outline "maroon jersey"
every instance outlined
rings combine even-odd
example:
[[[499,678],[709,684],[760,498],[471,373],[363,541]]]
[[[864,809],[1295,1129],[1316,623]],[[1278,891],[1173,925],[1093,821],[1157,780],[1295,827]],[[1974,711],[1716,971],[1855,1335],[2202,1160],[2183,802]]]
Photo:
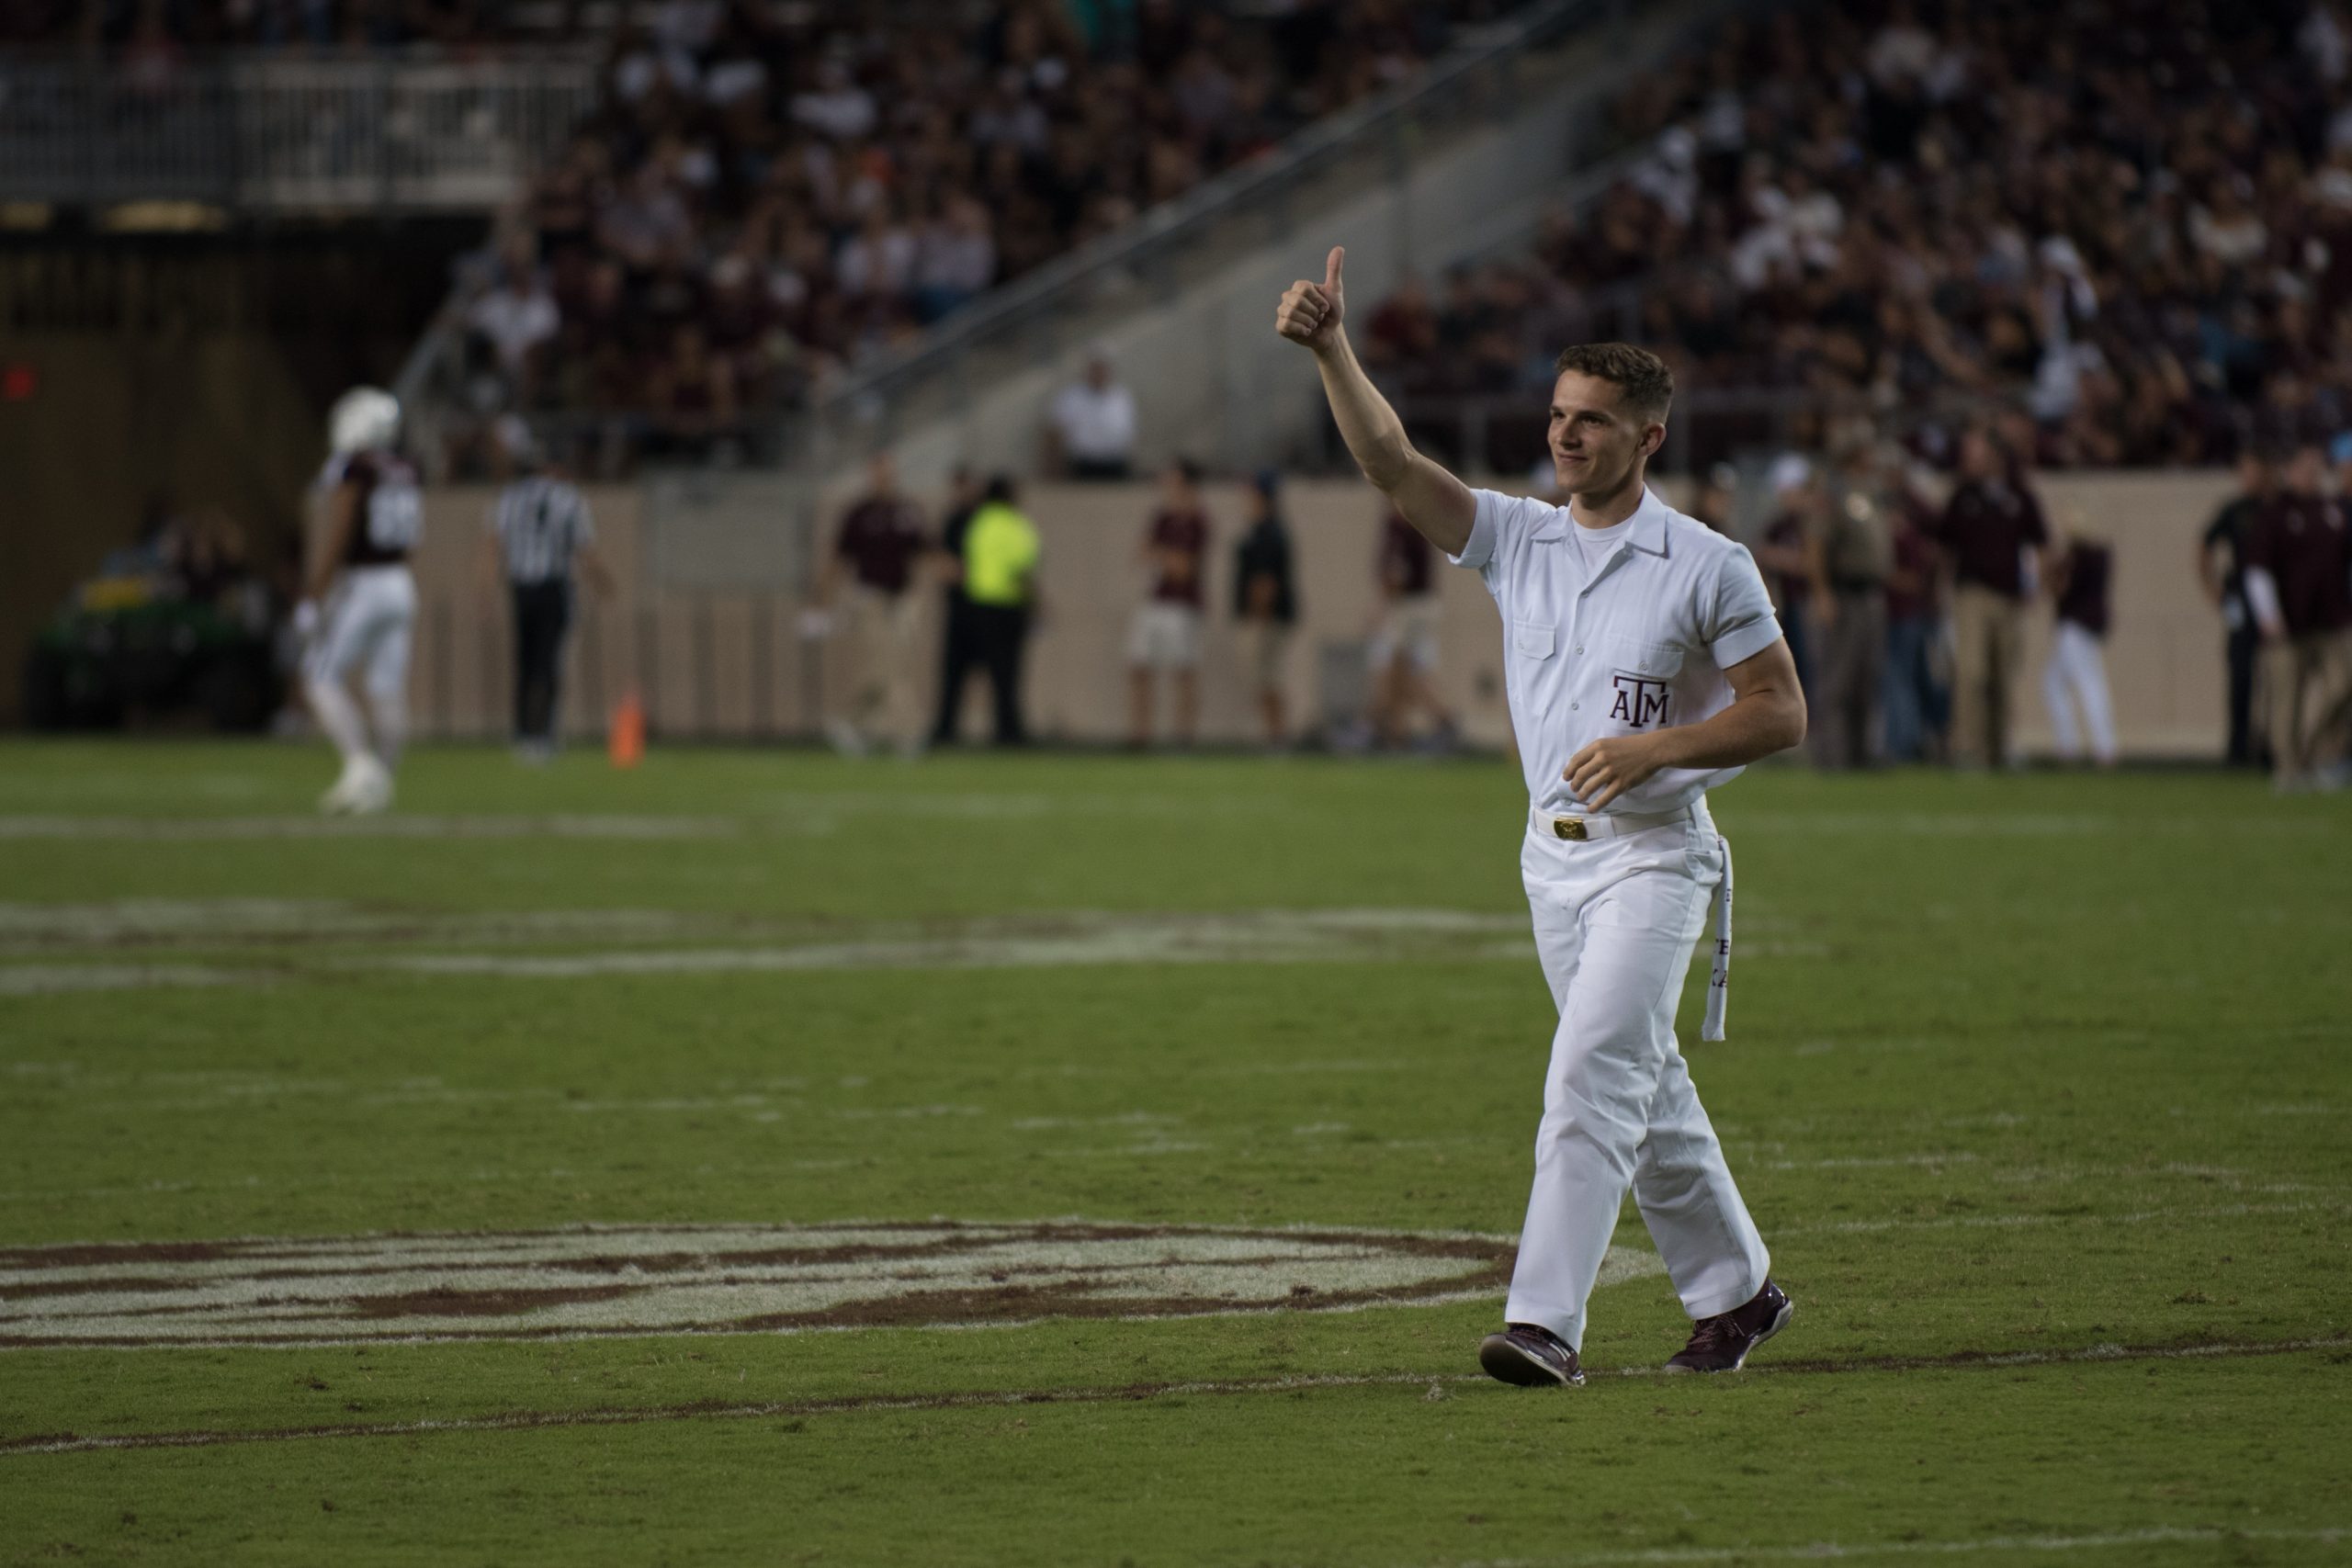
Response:
[[[332,460],[325,475],[330,489],[350,487],[354,492],[353,525],[346,541],[342,564],[350,568],[403,563],[418,543],[422,529],[422,503],[414,469],[403,460],[388,453],[360,452]]]
[[[1807,536],[1806,520],[1795,511],[1782,511],[1772,519],[1764,532],[1763,543],[1776,548],[1802,548]],[[1813,587],[1811,576],[1805,571],[1776,570],[1774,574],[1778,606],[1781,611],[1792,613],[1802,608],[1808,601]]]
[[[2066,551],[2065,585],[2057,601],[2055,612],[2059,620],[2079,626],[2098,636],[2104,637],[2109,629],[2112,553],[2103,546],[2076,542]]]
[[[1427,539],[1397,513],[1391,510],[1385,521],[1378,564],[1379,581],[1400,597],[1420,597],[1430,593],[1433,588],[1431,547]]]
[[[912,503],[895,498],[870,497],[855,504],[844,517],[836,544],[836,555],[850,563],[858,582],[871,589],[894,595],[906,590],[911,579],[913,563],[925,546],[920,514]]]
[[[1209,525],[1202,512],[1164,510],[1153,516],[1147,537],[1157,568],[1151,596],[1156,602],[1185,604],[1196,609],[1203,607],[1203,564],[1209,539]],[[1184,563],[1180,566],[1170,556]]]
[[[2041,509],[2030,491],[2010,480],[1963,480],[1952,491],[1939,528],[1941,543],[1954,557],[1956,581],[1986,588],[2013,598],[2023,596],[2020,553],[2026,546],[2045,546],[2049,537]]]
[[[2348,544],[2343,512],[2333,502],[2320,496],[2287,494],[2274,498],[2260,513],[2246,539],[2244,566],[2267,570],[2274,581],[2287,630],[2291,636],[2336,631],[2352,626],[2352,544]]]
[[[1893,539],[1894,563],[1896,574],[1908,581],[1910,587],[1899,586],[1891,575],[1885,593],[1888,616],[1897,621],[1927,617],[1933,610],[1934,583],[1939,562],[1934,540],[1913,521],[1906,518],[1897,524]]]

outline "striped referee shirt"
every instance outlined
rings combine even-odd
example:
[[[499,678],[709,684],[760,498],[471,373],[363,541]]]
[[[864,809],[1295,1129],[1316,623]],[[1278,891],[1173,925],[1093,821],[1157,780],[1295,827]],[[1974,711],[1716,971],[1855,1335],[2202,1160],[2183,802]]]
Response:
[[[544,476],[532,476],[511,484],[499,495],[491,518],[509,581],[519,587],[569,580],[574,551],[594,540],[594,532],[589,509],[574,485]]]

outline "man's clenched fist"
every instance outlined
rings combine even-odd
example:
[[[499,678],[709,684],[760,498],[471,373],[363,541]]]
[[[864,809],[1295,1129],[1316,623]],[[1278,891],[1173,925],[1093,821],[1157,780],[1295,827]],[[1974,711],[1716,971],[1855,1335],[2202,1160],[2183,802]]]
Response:
[[[1341,276],[1345,249],[1334,246],[1328,256],[1326,277],[1320,285],[1306,279],[1296,280],[1283,295],[1277,314],[1277,332],[1282,335],[1321,354],[1340,341],[1344,310],[1344,296]]]

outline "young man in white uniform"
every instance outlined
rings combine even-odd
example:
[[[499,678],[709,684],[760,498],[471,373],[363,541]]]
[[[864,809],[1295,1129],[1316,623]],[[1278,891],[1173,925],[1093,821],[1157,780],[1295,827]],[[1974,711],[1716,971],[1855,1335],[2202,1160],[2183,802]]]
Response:
[[[1407,520],[1461,565],[1479,571],[1503,615],[1507,694],[1533,807],[1520,858],[1543,964],[1559,1011],[1539,1127],[1533,1183],[1502,1332],[1481,1344],[1481,1365],[1501,1381],[1538,1386],[1579,1383],[1585,1311],[1629,1184],[1695,1331],[1668,1371],[1734,1371],[1792,1314],[1675,1042],[1673,1016],[1692,951],[1721,893],[1705,1037],[1720,1038],[1729,959],[1730,857],[1709,816],[1703,793],[1756,760],[1802,741],[1805,716],[1795,670],[1756,566],[1745,549],[1668,507],[1645,487],[1645,465],[1664,441],[1672,377],[1656,355],[1622,344],[1584,345],[1561,355],[1547,435],[1564,506],[1473,490],[1411,447],[1399,421],[1358,366],[1343,332],[1342,251],[1332,250],[1323,283],[1295,282],[1278,307],[1277,332],[1314,351],[1337,424],[1359,465]]]
[[[423,507],[414,470],[394,452],[401,418],[398,401],[383,391],[360,387],[340,398],[330,416],[332,456],[319,480],[325,496],[324,534],[296,614],[297,631],[306,641],[303,683],[311,711],[343,759],[342,773],[319,804],[322,812],[364,814],[384,810],[393,799],[392,775],[406,735],[405,686],[417,596],[408,560],[421,536]],[[368,705],[365,719],[348,687],[354,673],[359,675]]]

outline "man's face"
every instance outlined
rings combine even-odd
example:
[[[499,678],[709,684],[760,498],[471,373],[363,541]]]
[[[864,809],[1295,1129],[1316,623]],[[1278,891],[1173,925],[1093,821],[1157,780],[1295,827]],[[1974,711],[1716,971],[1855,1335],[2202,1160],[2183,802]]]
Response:
[[[2267,465],[2260,457],[2249,454],[2240,457],[2237,466],[2237,474],[2241,488],[2248,493],[2260,494],[2267,489],[2269,477]]]
[[[2293,493],[2304,495],[2314,494],[2321,490],[2324,466],[2324,457],[2316,447],[2302,447],[2294,452],[2287,471],[2288,487]]]
[[[1623,486],[1639,464],[1662,443],[1665,425],[1625,408],[1616,384],[1571,370],[1557,378],[1549,412],[1548,442],[1558,488],[1571,495],[1612,492]]]
[[[1997,455],[1989,438],[1981,433],[1972,431],[1963,437],[1959,458],[1962,473],[1971,479],[1986,479],[1995,477],[1998,468]]]

